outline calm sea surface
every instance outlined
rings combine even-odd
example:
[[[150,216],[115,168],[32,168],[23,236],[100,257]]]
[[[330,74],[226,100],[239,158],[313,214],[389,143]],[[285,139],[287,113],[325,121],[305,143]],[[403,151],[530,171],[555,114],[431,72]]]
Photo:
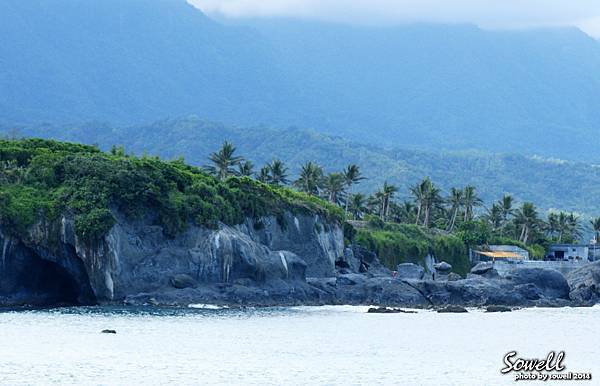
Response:
[[[600,385],[600,307],[575,309],[527,309],[509,313],[488,314],[478,311],[462,314],[440,314],[422,310],[415,314],[366,314],[367,307],[332,306],[265,309],[240,311],[195,309],[180,310],[102,308],[74,308],[40,311],[0,312],[0,384],[148,385],[163,384],[189,385],[204,384],[241,385],[319,384],[342,385],[360,384],[447,385],[515,385],[513,375],[500,375],[503,355],[515,349],[524,358],[546,357],[550,350],[565,350],[567,371],[593,373],[592,382],[536,382],[531,384]],[[117,335],[99,333],[104,329],[116,329]]]

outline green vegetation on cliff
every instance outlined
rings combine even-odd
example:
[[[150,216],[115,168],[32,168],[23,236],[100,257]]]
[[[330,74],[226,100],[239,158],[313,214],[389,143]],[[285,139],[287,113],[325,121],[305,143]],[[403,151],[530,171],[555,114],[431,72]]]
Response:
[[[454,271],[462,275],[466,275],[470,268],[468,257],[468,249],[463,240],[454,235],[440,233],[410,224],[396,224],[388,223],[381,229],[373,229],[367,228],[358,230],[355,239],[357,243],[377,253],[382,263],[393,271],[399,263],[414,263],[423,265],[425,257],[430,254],[451,264]]]
[[[289,210],[295,213],[317,213],[331,220],[342,221],[342,210],[317,198],[282,187],[271,186],[247,177],[230,177],[220,181],[198,168],[187,165],[180,161],[163,161],[156,157],[133,157],[116,148],[107,154],[91,146],[36,139],[20,140],[0,140],[0,227],[17,235],[22,234],[40,218],[55,220],[62,213],[69,213],[74,216],[77,235],[90,242],[104,235],[114,224],[113,208],[130,217],[151,215],[156,223],[162,226],[165,234],[173,236],[182,231],[191,223],[215,228],[219,222],[232,225],[242,223],[245,217],[275,216],[282,222],[284,211]]]

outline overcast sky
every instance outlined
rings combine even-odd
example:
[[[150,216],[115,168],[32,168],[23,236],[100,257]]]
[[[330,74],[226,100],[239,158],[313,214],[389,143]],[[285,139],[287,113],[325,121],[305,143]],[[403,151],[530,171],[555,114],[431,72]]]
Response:
[[[290,17],[369,24],[390,24],[406,22],[472,23],[484,28],[520,28],[563,25],[576,26],[596,37],[600,37],[600,0],[187,0],[208,14],[231,18],[258,17]]]

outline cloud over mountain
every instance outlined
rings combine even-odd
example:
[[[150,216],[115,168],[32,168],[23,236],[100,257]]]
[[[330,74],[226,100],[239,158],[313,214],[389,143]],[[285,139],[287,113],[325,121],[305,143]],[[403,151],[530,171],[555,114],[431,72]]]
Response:
[[[233,18],[254,17],[293,17],[332,21],[374,24],[385,24],[405,22],[473,23],[485,28],[514,28],[548,26],[576,26],[595,36],[600,36],[600,2],[596,0],[188,0],[193,4],[210,14]]]

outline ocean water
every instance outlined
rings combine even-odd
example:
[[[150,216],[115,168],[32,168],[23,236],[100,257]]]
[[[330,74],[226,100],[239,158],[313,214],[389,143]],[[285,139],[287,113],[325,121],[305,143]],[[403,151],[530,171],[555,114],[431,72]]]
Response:
[[[509,313],[486,313],[474,310],[467,314],[442,314],[420,310],[415,314],[366,314],[367,307],[328,306],[238,310],[192,309],[71,308],[35,311],[0,312],[0,385],[35,385],[58,384],[87,385],[188,385],[209,384],[232,385],[299,385],[316,384],[339,385],[515,385],[514,375],[501,375],[503,356],[510,351],[517,351],[523,358],[545,358],[550,350],[565,351],[567,372],[592,372],[593,381],[528,382],[532,384],[600,384],[600,308],[525,309]],[[116,329],[118,334],[101,334],[102,329]]]

